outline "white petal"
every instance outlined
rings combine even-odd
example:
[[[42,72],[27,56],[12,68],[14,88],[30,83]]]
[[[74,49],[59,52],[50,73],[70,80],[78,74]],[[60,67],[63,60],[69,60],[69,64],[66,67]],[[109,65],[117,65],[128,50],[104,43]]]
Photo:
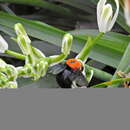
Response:
[[[105,32],[103,33],[110,31],[114,25],[118,16],[119,10],[119,1],[117,0],[115,0],[116,6],[117,8],[115,13],[113,17],[113,15],[112,6],[109,4],[105,5],[106,1],[107,0],[99,0],[97,7],[97,18],[99,30],[101,32]],[[104,14],[104,10],[105,10],[108,9],[109,10],[106,15],[106,17],[104,17],[105,15]]]
[[[0,61],[0,68],[3,68],[7,65],[6,62],[4,62],[1,58]]]
[[[8,44],[0,34],[0,53],[4,53],[7,49],[8,51]]]
[[[101,17],[101,23],[100,32],[102,32],[106,33],[108,30],[111,20],[113,14],[112,7],[110,4],[108,4],[104,6]]]
[[[101,21],[101,16],[103,8],[106,2],[106,0],[99,0],[98,4],[97,5],[97,19],[99,30],[100,28],[102,25],[101,26],[101,22],[100,19]]]
[[[126,22],[130,27],[130,1],[129,0],[125,0],[124,4],[125,4],[124,10],[125,20],[126,18]]]
[[[116,6],[117,8],[115,13],[113,17],[110,25],[109,26],[108,32],[109,31],[110,31],[114,25],[118,16],[119,10],[119,1],[117,0],[115,0]]]

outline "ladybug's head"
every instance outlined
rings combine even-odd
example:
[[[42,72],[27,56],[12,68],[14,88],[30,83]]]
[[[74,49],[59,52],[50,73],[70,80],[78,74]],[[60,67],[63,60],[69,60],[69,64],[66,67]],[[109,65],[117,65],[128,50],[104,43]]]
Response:
[[[66,61],[66,65],[71,68],[71,69],[75,71],[79,70],[82,71],[84,67],[83,66],[82,62],[76,59],[69,59]]]

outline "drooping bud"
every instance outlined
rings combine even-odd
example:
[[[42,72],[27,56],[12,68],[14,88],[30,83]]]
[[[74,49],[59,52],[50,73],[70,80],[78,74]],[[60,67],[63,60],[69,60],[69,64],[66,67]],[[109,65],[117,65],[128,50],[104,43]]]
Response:
[[[130,0],[124,0],[124,13],[126,21],[126,22],[128,25],[129,27],[130,25]]]
[[[62,41],[62,45],[61,52],[63,52],[59,55],[55,55],[51,56],[48,58],[50,60],[48,61],[50,66],[53,66],[63,61],[70,53],[71,48],[73,39],[73,36],[70,34],[65,34]]]
[[[98,23],[99,31],[105,33],[111,31],[111,30],[115,23],[118,16],[119,10],[119,1],[117,0],[115,0],[116,5],[117,9],[116,8],[115,14],[113,14],[112,5],[110,4],[106,4],[107,0],[99,0],[98,4],[97,5],[97,19]]]
[[[63,39],[62,42],[62,47],[61,51],[64,55],[68,55],[70,52],[73,39],[72,35],[70,34],[65,34]]]

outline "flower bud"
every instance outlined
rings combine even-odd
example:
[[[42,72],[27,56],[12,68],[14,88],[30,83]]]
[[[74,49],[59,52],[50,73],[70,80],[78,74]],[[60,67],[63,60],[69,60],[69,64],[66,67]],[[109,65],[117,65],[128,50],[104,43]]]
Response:
[[[117,0],[115,0],[116,5],[117,9],[116,8],[115,14],[113,14],[112,5],[110,4],[106,4],[107,0],[99,0],[98,4],[97,5],[97,19],[98,23],[99,31],[105,33],[111,31],[111,30],[115,23],[118,16],[119,10],[119,1]]]
[[[8,44],[0,34],[0,53],[5,53],[6,50],[8,50]]]
[[[30,48],[30,44],[27,43],[25,37],[24,37],[21,35],[20,34],[17,38],[17,40],[18,44],[24,55],[29,55],[31,51]]]
[[[22,24],[18,23],[16,25],[15,23],[14,29],[15,27],[15,31],[17,35],[17,36],[21,36],[20,35],[24,37],[25,41],[29,44],[31,43],[31,41],[28,36]]]
[[[71,34],[65,34],[62,42],[62,47],[61,51],[64,55],[68,55],[70,52],[73,38]]]
[[[124,0],[124,13],[127,25],[130,26],[130,0]]]

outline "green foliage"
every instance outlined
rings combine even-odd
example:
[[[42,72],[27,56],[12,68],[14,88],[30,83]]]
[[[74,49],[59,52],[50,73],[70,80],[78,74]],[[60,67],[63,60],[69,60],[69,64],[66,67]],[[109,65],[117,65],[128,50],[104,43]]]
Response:
[[[101,39],[97,40],[88,57],[92,59],[100,62],[106,65],[108,65],[112,67],[117,69],[118,72],[120,67],[121,66],[125,64],[125,68],[124,68],[120,70],[124,71],[126,70],[124,69],[129,67],[129,60],[125,55],[128,48],[128,44],[130,40],[129,36],[124,34],[113,32],[109,32],[104,35]],[[27,19],[7,13],[1,11],[0,14],[0,31],[12,37],[16,37],[15,33],[13,29],[13,28],[16,23],[20,23],[23,24],[26,29],[29,36],[36,39],[41,40],[48,43],[49,44],[55,45],[61,47],[62,45],[62,39],[64,35],[68,33],[68,32],[57,28],[42,22]],[[87,19],[87,16],[79,14],[76,18],[76,13],[78,13],[74,10],[82,11],[91,15],[95,15],[96,18],[96,13],[95,9],[91,8],[93,7],[97,4],[97,0],[88,0],[86,3],[86,0],[81,0],[83,1],[77,0],[56,0],[58,1],[69,6],[73,7],[73,9],[66,7],[68,6],[62,6],[54,4],[56,3],[49,2],[42,0],[36,0],[38,1],[32,0],[0,0],[0,2],[6,3],[5,2],[21,4],[31,5],[44,8],[67,19],[79,19],[83,20]],[[81,51],[89,37],[93,39],[97,36],[98,32],[98,30],[92,29],[77,29],[75,30],[69,31],[73,36],[73,44],[71,50],[72,51],[76,53],[78,53]],[[54,77],[51,75],[49,75],[47,81],[46,79],[34,82],[34,83],[30,80],[23,79],[19,82],[25,83],[28,86],[37,86],[40,82],[40,86],[45,83],[45,86],[47,86],[47,82],[53,81],[54,83]],[[127,26],[124,18],[124,14],[122,9],[121,7],[119,14],[119,16],[117,20],[118,25],[123,28],[126,32],[126,33],[130,33],[130,27]],[[103,71],[99,70],[95,68],[91,68],[94,70],[94,75],[99,78],[102,79],[107,80],[114,79],[111,75]],[[45,49],[42,43],[41,44],[40,42],[39,47],[43,52]],[[14,45],[14,46],[13,50],[19,52],[17,45]],[[51,84],[53,87],[57,87],[57,83],[56,85]],[[9,54],[10,53],[11,55],[11,51],[7,53]],[[113,3],[113,7],[115,8],[115,6]],[[25,57],[21,57],[22,60]],[[103,74],[104,76],[101,75]],[[116,83],[118,82],[113,82]]]

